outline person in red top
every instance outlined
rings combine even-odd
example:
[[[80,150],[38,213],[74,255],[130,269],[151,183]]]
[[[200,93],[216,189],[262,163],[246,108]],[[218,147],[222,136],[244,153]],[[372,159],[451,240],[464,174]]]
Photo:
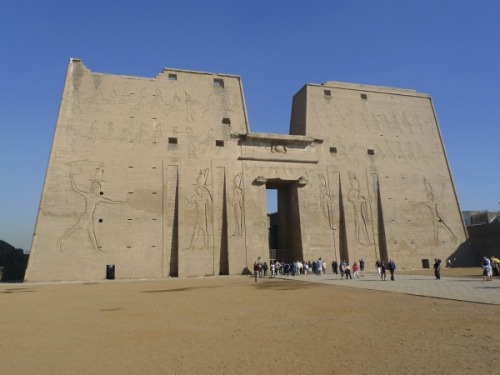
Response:
[[[352,267],[353,272],[353,276],[359,279],[360,278],[359,271],[359,267],[357,263],[358,262],[354,262],[353,266]]]

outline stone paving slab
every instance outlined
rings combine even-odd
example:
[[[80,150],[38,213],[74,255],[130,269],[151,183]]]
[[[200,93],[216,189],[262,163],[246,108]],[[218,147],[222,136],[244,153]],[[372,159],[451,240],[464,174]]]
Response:
[[[435,280],[434,276],[410,275],[395,275],[395,281],[390,280],[389,272],[387,281],[382,281],[377,274],[365,274],[365,276],[359,279],[341,280],[339,275],[327,274],[320,276],[311,275],[303,276],[278,276],[280,278],[333,285],[382,291],[403,293],[413,295],[423,296],[479,303],[493,304],[500,305],[500,279],[496,278],[488,282],[483,282],[481,275],[476,278],[466,277],[443,277],[439,280]]]

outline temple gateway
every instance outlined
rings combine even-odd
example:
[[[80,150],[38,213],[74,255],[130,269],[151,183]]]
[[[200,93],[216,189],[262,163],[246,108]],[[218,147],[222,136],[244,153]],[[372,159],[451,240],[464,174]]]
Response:
[[[377,259],[394,259],[399,268],[424,268],[435,258],[452,259],[457,266],[471,264],[472,256],[431,98],[416,91],[327,81],[321,84],[306,84],[293,97],[289,135],[252,133],[249,127],[241,80],[238,76],[164,68],[154,79],[93,73],[79,59],[70,59],[42,195],[26,277],[29,281],[96,280],[114,277],[131,279],[243,274],[248,272],[258,257],[268,262],[274,260],[345,260],[351,263],[363,258],[369,271]],[[277,190],[277,213],[267,215],[266,189]]]

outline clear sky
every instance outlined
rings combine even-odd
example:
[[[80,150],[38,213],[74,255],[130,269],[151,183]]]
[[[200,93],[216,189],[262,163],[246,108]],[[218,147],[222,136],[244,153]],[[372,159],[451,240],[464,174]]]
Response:
[[[238,75],[242,78],[251,132],[288,133],[292,96],[306,83],[338,81],[413,89],[432,96],[462,210],[500,210],[500,1],[496,0],[224,0],[136,0],[0,0],[0,238],[16,247],[29,251],[67,68],[70,57],[80,58],[92,72],[148,77],[154,77],[165,67]]]

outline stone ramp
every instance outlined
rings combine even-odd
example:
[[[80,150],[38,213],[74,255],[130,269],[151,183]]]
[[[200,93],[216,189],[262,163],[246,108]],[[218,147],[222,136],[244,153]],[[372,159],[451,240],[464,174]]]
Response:
[[[390,281],[390,274],[387,272],[387,281],[381,281],[377,274],[365,274],[365,276],[359,279],[341,280],[339,275],[327,274],[320,276],[311,275],[303,276],[279,276],[279,278],[308,282],[318,283],[373,290],[402,293],[413,295],[423,296],[470,302],[500,305],[500,279],[494,277],[493,281],[485,282],[482,280],[482,276],[474,277],[443,277],[439,280],[435,280],[434,276],[410,275],[395,275],[395,281]]]

